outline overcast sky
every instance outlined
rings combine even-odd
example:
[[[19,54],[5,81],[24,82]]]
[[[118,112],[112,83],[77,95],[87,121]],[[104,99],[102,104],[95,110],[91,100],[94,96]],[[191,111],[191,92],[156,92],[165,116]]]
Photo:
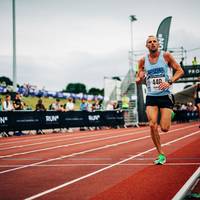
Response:
[[[16,0],[16,32],[17,54],[17,82],[21,84],[26,83],[30,83],[36,85],[40,88],[44,87],[49,90],[62,90],[69,82],[80,82],[85,84],[89,88],[94,87],[103,88],[104,77],[125,75],[129,69],[128,54],[130,47],[130,26],[129,15],[136,15],[138,20],[133,23],[133,45],[135,51],[141,50],[145,51],[145,41],[148,35],[156,34],[159,24],[165,17],[172,16],[171,26],[168,47],[179,48],[183,46],[187,51],[196,48],[200,48],[200,25],[199,27],[200,14],[199,10],[200,6],[200,0],[169,0],[165,1],[159,0],[60,0]],[[12,80],[12,0],[0,0],[0,76],[9,76]],[[200,62],[200,50],[188,51],[187,56],[187,64],[189,64],[195,55]]]

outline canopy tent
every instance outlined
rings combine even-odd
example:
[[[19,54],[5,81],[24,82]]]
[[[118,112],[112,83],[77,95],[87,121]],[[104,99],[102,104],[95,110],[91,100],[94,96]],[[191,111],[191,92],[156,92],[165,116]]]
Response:
[[[194,94],[196,89],[196,85],[193,85],[189,87],[175,94],[174,93],[175,101],[181,103],[193,102],[194,104]]]

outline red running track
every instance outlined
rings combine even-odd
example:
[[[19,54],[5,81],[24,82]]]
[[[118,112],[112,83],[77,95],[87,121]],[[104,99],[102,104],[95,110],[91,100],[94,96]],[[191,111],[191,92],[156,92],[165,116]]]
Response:
[[[172,198],[190,177],[200,165],[200,131],[198,122],[173,125],[168,133],[161,133],[161,139],[163,147],[168,159],[167,163],[163,166],[154,166],[152,163],[157,155],[157,153],[151,140],[148,127],[121,129],[113,129],[96,131],[68,133],[50,134],[38,136],[25,136],[0,139],[0,199],[51,199],[68,200],[103,199],[128,200],[130,199],[167,200]]]

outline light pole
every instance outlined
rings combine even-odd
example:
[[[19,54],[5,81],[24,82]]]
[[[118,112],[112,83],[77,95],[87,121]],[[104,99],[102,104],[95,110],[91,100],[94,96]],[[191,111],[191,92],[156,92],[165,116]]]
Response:
[[[13,28],[13,91],[16,92],[17,85],[16,82],[17,82],[16,79],[16,33],[15,18],[15,0],[12,0],[12,12]]]
[[[137,19],[135,15],[131,15],[129,16],[130,24],[130,29],[131,39],[130,43],[131,41],[130,48],[130,75],[132,78],[132,80],[135,80],[136,70],[134,68],[134,63],[135,65],[133,57],[134,56],[133,51],[133,22],[136,21],[137,21]],[[134,93],[133,93],[131,98],[132,102],[134,102],[133,106],[134,107],[129,109],[129,111],[131,111],[129,117],[130,115],[131,117],[131,112],[133,112],[132,114],[133,116],[133,122],[138,128],[138,107],[137,103],[138,105],[137,94],[137,85],[138,84],[134,83],[134,87],[135,89]],[[131,109],[132,109],[132,111],[130,110]]]
[[[136,21],[137,21],[137,19],[135,15],[131,15],[129,16],[130,24],[130,37],[131,35],[130,39],[131,37],[130,44],[130,56],[129,54],[130,59],[129,57],[130,63],[130,68],[132,72],[133,70],[133,63],[134,65],[133,60],[133,22]]]

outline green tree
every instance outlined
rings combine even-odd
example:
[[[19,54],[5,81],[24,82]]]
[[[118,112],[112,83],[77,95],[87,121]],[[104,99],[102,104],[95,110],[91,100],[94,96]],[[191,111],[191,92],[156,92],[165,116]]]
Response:
[[[80,83],[69,83],[66,87],[66,89],[62,91],[64,91],[65,92],[78,94],[79,93],[85,93],[83,94],[87,93],[86,88],[86,86],[84,84]]]
[[[5,84],[6,86],[11,85],[13,85],[12,81],[7,77],[3,76],[1,77],[0,78],[0,84]]]
[[[98,88],[91,88],[90,90],[89,88],[88,94],[95,95],[102,95],[103,97],[104,92],[103,88],[102,90]]]

